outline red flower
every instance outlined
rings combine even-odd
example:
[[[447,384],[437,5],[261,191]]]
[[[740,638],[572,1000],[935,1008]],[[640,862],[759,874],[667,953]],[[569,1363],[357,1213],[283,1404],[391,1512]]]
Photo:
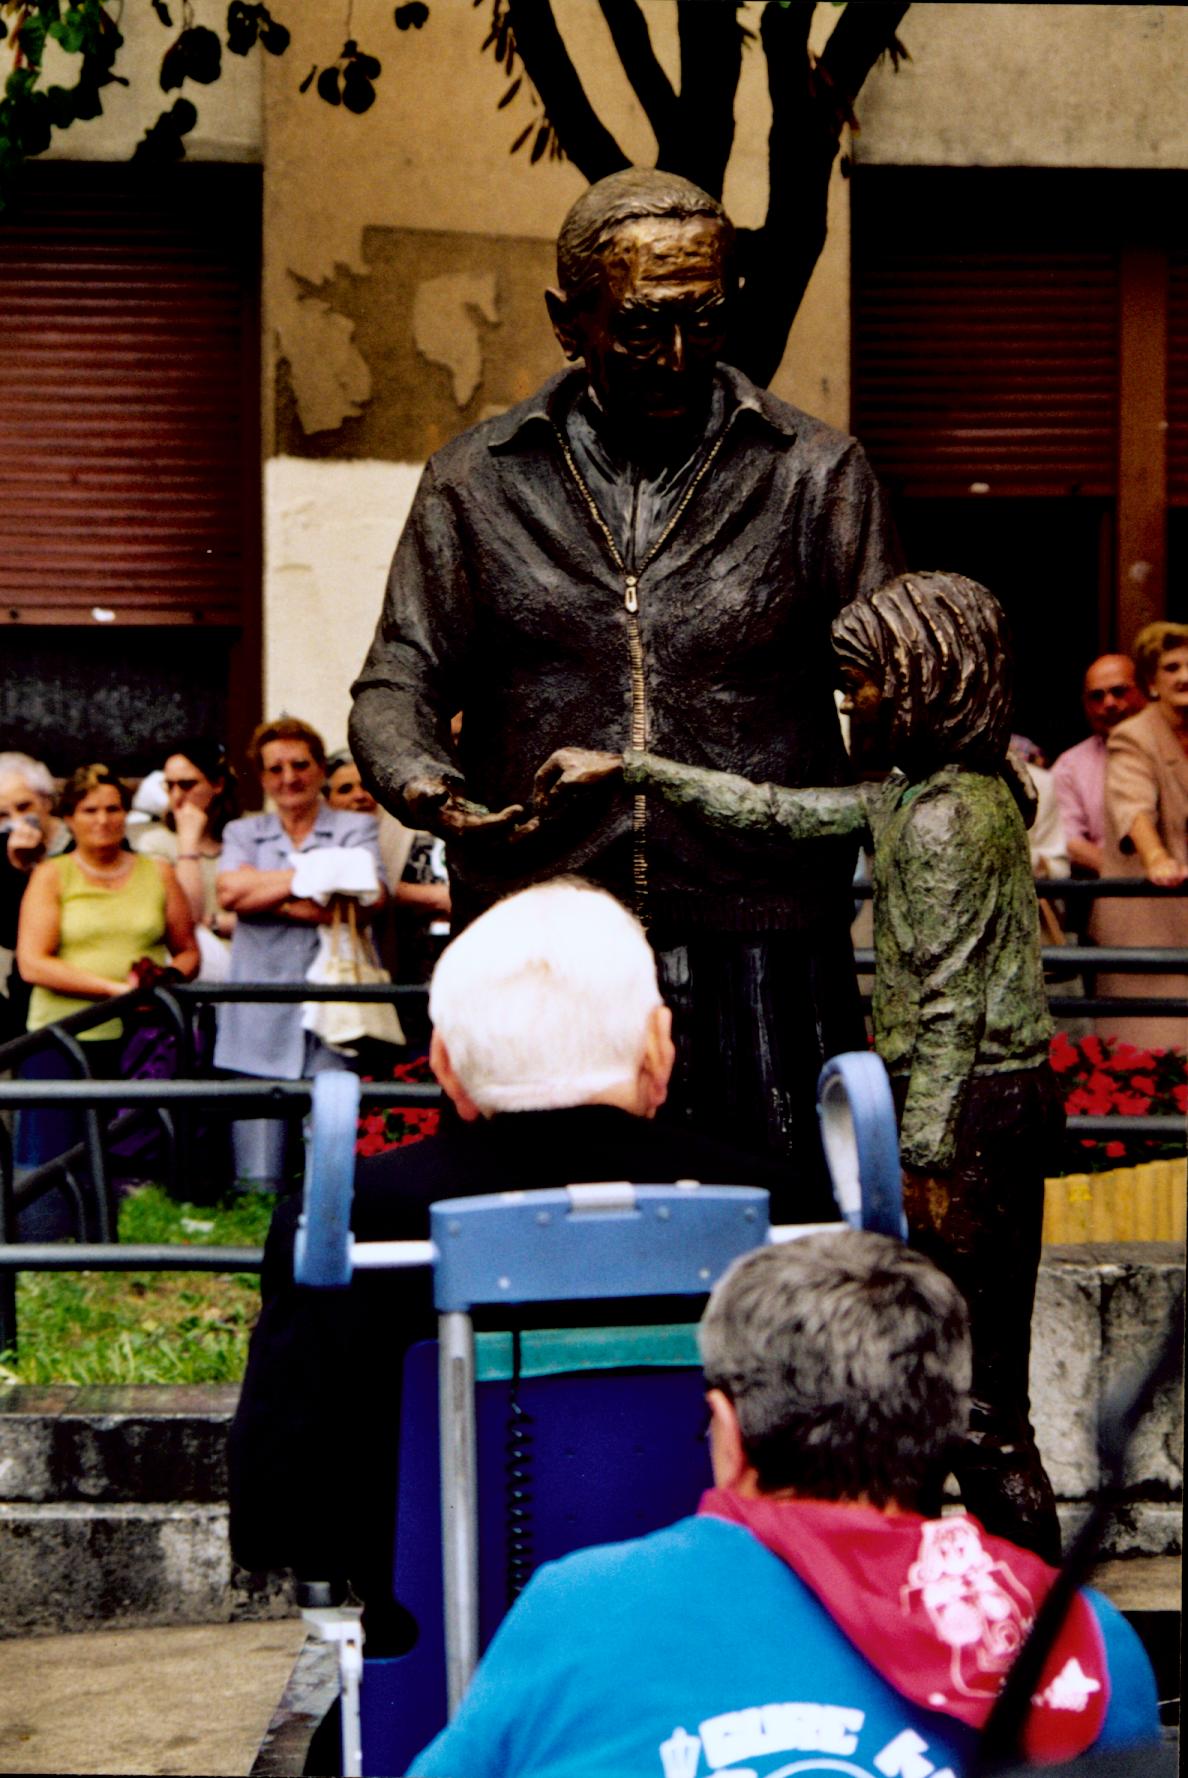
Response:
[[[1108,1059],[1107,1054],[1100,1039],[1094,1033],[1081,1040],[1080,1048],[1083,1057],[1096,1067],[1101,1067]]]
[[[1115,1103],[1115,1109],[1121,1116],[1140,1116],[1145,1115],[1151,1110],[1151,1098],[1145,1094],[1120,1092],[1117,1097]]]
[[[1115,1159],[1123,1158],[1126,1153],[1125,1144],[1119,1140],[1111,1140],[1105,1144],[1104,1151],[1107,1157]]]
[[[1183,1114],[1188,1114],[1188,1083],[1181,1083],[1172,1088],[1172,1096],[1176,1109]]]
[[[1057,1073],[1063,1073],[1076,1066],[1080,1059],[1079,1053],[1076,1047],[1063,1032],[1057,1032],[1051,1041],[1050,1052],[1051,1065]]]

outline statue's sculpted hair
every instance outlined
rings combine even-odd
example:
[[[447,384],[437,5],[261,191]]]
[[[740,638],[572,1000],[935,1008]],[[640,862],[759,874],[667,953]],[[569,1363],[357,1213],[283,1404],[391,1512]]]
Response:
[[[1005,614],[995,597],[982,585],[957,574],[934,571],[900,575],[866,600],[855,600],[843,610],[832,626],[833,649],[840,664],[858,669],[880,684],[894,708],[889,740],[898,760],[905,749],[995,772],[1002,768],[1010,733],[1013,698],[1013,656]]]
[[[582,296],[594,283],[603,253],[622,224],[649,217],[685,220],[704,216],[717,222],[723,228],[725,260],[729,266],[733,257],[733,228],[721,204],[708,193],[677,174],[647,168],[631,167],[595,182],[576,200],[563,222],[557,242],[557,279],[566,297]]]

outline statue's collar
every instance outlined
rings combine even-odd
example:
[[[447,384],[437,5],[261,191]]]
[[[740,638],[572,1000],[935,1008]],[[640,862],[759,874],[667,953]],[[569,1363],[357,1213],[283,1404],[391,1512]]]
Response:
[[[491,424],[487,440],[488,448],[494,451],[512,448],[543,425],[552,432],[584,385],[584,372],[578,368],[556,372],[528,401],[518,405]],[[728,395],[724,431],[749,414],[788,440],[797,436],[796,413],[755,385],[733,366],[719,364],[716,375]]]

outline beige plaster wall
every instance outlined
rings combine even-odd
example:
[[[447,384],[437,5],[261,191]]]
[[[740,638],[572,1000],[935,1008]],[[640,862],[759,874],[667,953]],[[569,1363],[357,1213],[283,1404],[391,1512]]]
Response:
[[[259,161],[261,140],[261,62],[265,58],[257,46],[247,58],[229,54],[224,47],[220,80],[209,88],[187,82],[180,92],[162,93],[159,83],[161,57],[181,29],[181,7],[173,6],[174,29],[163,28],[146,0],[123,5],[120,25],[125,41],[115,70],[130,82],[127,88],[114,83],[102,89],[103,115],[77,123],[56,135],[45,158],[87,160],[127,160],[150,124],[181,95],[191,99],[198,112],[198,123],[186,138],[188,159],[203,161]],[[77,77],[77,58],[65,55],[52,40],[46,50],[44,84],[72,85]],[[193,24],[212,28],[222,39],[227,9],[226,0],[192,0]]]
[[[933,4],[912,4],[899,32],[912,57],[895,75],[887,63],[875,70],[860,99],[861,132],[854,141],[854,157],[861,162],[912,165],[1174,168],[1188,167],[1188,107],[1183,100],[1188,67],[1188,9],[1178,5]]]
[[[373,461],[319,462],[280,456],[265,464],[265,548],[269,565],[264,658],[264,709],[271,716],[286,711],[313,723],[332,750],[345,743],[350,684],[361,665],[378,616],[393,546],[405,519],[422,466]]]

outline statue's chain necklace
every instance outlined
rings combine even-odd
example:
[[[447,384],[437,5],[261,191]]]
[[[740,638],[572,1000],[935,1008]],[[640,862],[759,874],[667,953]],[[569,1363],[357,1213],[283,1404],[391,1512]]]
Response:
[[[638,617],[638,581],[669,538],[720,451],[726,432],[719,432],[689,482],[669,520],[642,559],[635,572],[629,572],[615,538],[575,460],[566,437],[559,427],[553,426],[566,466],[595,524],[605,542],[612,561],[624,578],[624,604],[627,620],[631,691],[630,743],[633,750],[645,750],[648,734],[644,656]],[[635,915],[646,924],[648,883],[646,840],[647,798],[641,793],[633,797],[633,899]]]

